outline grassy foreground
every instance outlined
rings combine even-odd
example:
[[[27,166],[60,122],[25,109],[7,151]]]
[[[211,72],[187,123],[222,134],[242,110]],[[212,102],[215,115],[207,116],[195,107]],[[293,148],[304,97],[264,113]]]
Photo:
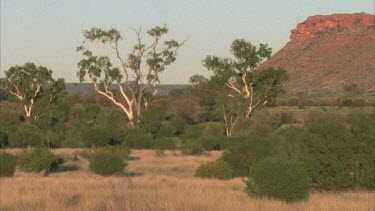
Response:
[[[220,157],[221,152],[212,152],[208,155],[196,157],[183,155],[179,152],[166,152],[165,157],[156,157],[154,151],[148,150],[134,150],[128,165],[128,177],[103,177],[95,175],[88,171],[88,162],[82,158],[77,161],[73,161],[73,154],[78,150],[72,149],[59,149],[54,152],[63,155],[67,161],[64,165],[66,171],[50,174],[47,178],[37,174],[28,174],[17,171],[13,178],[0,178],[0,210],[110,210],[205,210],[319,210],[374,210],[375,204],[375,192],[312,193],[308,201],[291,204],[287,204],[279,201],[263,199],[256,199],[248,197],[244,191],[245,185],[240,178],[224,181],[199,179],[193,177],[196,168],[202,164]]]

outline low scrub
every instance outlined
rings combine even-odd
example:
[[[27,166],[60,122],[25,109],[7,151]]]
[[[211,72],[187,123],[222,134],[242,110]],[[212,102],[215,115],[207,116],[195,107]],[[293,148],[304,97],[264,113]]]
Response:
[[[196,177],[207,178],[225,179],[229,179],[232,178],[233,174],[233,171],[229,164],[222,160],[215,160],[217,161],[213,161],[206,164],[201,165],[196,171],[195,175]]]
[[[176,149],[176,145],[179,140],[178,138],[166,137],[162,137],[164,138],[160,138],[156,139],[155,144],[156,146],[154,147],[158,150],[174,150]]]
[[[121,141],[122,145],[126,146],[132,149],[152,149],[154,146],[154,142],[153,137],[151,133],[144,132],[143,130],[139,129],[127,129],[121,137]]]
[[[10,177],[14,175],[16,164],[16,157],[13,155],[5,152],[1,152],[0,155],[0,177]]]
[[[120,157],[125,160],[128,159],[129,156],[131,152],[131,150],[125,146],[115,145],[111,145],[113,146],[107,146],[103,147],[93,148],[86,149],[81,151],[80,155],[84,158],[89,160],[90,159],[95,155],[99,153],[109,153],[118,155]]]
[[[309,195],[309,187],[310,187],[308,174],[306,170],[303,165],[295,161],[288,161],[273,159],[265,159],[254,164],[251,168],[249,177],[246,183],[247,187],[246,188],[247,193],[251,196],[263,197],[272,198],[289,202],[293,202],[298,201],[307,200]]]
[[[25,172],[41,172],[39,171],[45,170],[48,172],[57,170],[63,162],[63,158],[54,154],[48,150],[46,149],[40,148],[36,148],[38,149],[33,149],[29,151],[25,152],[20,155],[18,160],[18,164],[21,170]]]
[[[205,151],[202,145],[201,144],[189,141],[186,142],[188,143],[184,143],[181,150],[183,154],[188,155],[200,155],[204,154]]]
[[[115,174],[119,174],[123,173],[126,166],[126,164],[124,160],[120,155],[111,153],[109,152],[99,152],[101,153],[97,153],[91,157],[89,161],[90,161],[89,166],[90,170],[95,173],[104,176],[110,176]]]
[[[227,148],[223,155],[223,160],[225,161],[232,167],[234,176],[236,177],[243,176],[247,176],[250,168],[255,162],[262,159],[266,157],[270,154],[272,149],[271,138],[265,137],[257,136],[255,137],[250,137],[244,138],[240,140],[233,140],[233,146]]]

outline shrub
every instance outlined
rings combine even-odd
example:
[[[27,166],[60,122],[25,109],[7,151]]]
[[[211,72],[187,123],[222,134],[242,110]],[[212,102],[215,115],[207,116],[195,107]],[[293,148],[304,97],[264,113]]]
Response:
[[[225,149],[232,144],[231,140],[227,137],[223,135],[219,135],[221,136],[211,136],[207,137],[203,136],[203,137],[197,139],[202,145],[205,150],[221,150]]]
[[[16,164],[16,157],[13,155],[5,152],[1,152],[0,155],[0,177],[10,177],[14,175]]]
[[[72,127],[67,129],[65,135],[65,139],[61,142],[62,147],[72,148],[76,148],[87,147],[90,145],[87,142],[86,138],[83,137],[84,135],[82,131],[84,130],[83,128],[76,126],[78,127]]]
[[[375,153],[375,126],[375,111],[370,112],[359,110],[348,115],[347,121],[351,124],[350,131],[353,136],[354,141],[358,144],[358,147],[351,152],[354,154],[353,163],[355,164],[354,169],[357,176],[357,180],[362,188],[370,190],[375,190],[375,159],[372,158]]]
[[[100,175],[105,176],[109,176],[113,175],[117,173],[121,173],[123,172],[126,165],[124,158],[117,154],[113,154],[109,152],[99,152],[101,153],[97,153],[91,157],[89,165],[90,170]]]
[[[129,129],[125,131],[121,138],[121,140],[122,144],[132,149],[151,149],[154,147],[154,143],[152,135],[153,134],[147,133],[139,129]]]
[[[63,159],[61,157],[54,154],[48,150],[46,149],[40,148],[36,148],[38,149],[33,149],[30,151],[25,152],[20,155],[18,160],[18,164],[21,170],[27,172],[39,172],[45,169],[48,172],[57,170],[59,166],[63,163]]]
[[[128,159],[129,156],[131,152],[131,150],[125,146],[114,145],[112,146],[108,146],[96,148],[92,148],[86,149],[81,151],[80,155],[84,158],[89,160],[90,159],[95,155],[99,153],[108,153],[115,154],[121,157],[125,160]]]
[[[90,147],[95,146],[104,146],[110,143],[111,139],[111,136],[108,131],[102,128],[87,128],[84,132],[83,136],[86,141],[84,142],[88,143],[89,148]]]
[[[0,132],[0,148],[4,148],[8,146],[9,144],[8,140],[8,136],[5,132],[1,131]]]
[[[325,190],[342,190],[347,188],[351,188],[355,186],[356,174],[359,169],[355,167],[355,158],[359,146],[357,142],[353,141],[352,136],[344,124],[342,118],[336,115],[325,113],[316,113],[315,119],[308,123],[307,129],[302,137],[303,142],[307,149],[307,154],[300,159],[304,160],[307,165],[309,174],[312,181],[312,187]]]
[[[267,197],[282,200],[288,202],[292,202],[296,201],[307,200],[309,193],[309,178],[306,170],[303,165],[295,161],[287,161],[271,159],[265,159],[254,164],[251,168],[249,178],[246,182],[247,187],[246,190],[250,196],[254,196]]]
[[[217,161],[213,161],[206,164],[201,165],[196,171],[195,175],[196,177],[207,178],[227,179],[228,179],[232,178],[233,174],[233,171],[229,164],[222,160],[215,160]]]
[[[292,112],[284,112],[286,111],[279,113],[279,118],[280,120],[279,125],[289,124],[293,123],[297,123],[297,121],[294,117]]]
[[[299,103],[299,101],[297,97],[289,97],[286,102],[286,105],[289,106],[297,106]]]
[[[29,124],[23,124],[14,129],[9,131],[8,133],[8,137],[9,147],[14,148],[23,148],[29,146],[35,147],[39,147],[43,146],[44,143],[43,138],[40,131],[36,126]]]
[[[233,146],[228,147],[225,151],[223,155],[223,160],[227,162],[231,166],[233,170],[233,174],[235,177],[242,176],[247,176],[250,168],[255,162],[269,155],[272,149],[271,138],[262,136],[256,136],[254,137],[247,137],[243,139],[239,140],[233,139]]]
[[[179,138],[175,138],[165,137],[164,138],[160,138],[155,140],[156,149],[161,150],[175,150],[176,148],[176,143],[178,139]]]
[[[204,153],[204,149],[202,145],[194,142],[188,141],[187,142],[183,144],[182,149],[182,153],[186,155],[202,155]]]

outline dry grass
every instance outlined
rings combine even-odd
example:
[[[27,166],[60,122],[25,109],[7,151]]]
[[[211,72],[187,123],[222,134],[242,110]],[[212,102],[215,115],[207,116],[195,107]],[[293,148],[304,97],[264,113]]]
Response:
[[[168,152],[164,158],[156,157],[153,151],[143,150],[133,152],[133,160],[129,161],[128,171],[134,175],[130,181],[123,177],[100,177],[87,171],[87,161],[81,159],[77,162],[70,160],[64,165],[80,167],[77,170],[51,174],[48,178],[37,174],[27,174],[19,172],[12,178],[0,178],[0,210],[177,210],[259,210],[374,210],[375,204],[375,193],[353,192],[336,194],[330,193],[312,193],[310,199],[306,202],[287,204],[273,200],[249,198],[244,191],[244,185],[240,178],[226,181],[197,179],[193,177],[194,170],[201,164],[220,157],[220,152],[212,152],[210,156],[195,157],[191,156],[184,156],[179,153]],[[75,150],[64,149],[55,151],[59,154],[64,154],[69,160]]]

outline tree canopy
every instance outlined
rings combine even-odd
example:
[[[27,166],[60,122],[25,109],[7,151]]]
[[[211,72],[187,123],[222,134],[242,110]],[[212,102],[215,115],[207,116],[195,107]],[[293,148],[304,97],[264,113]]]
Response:
[[[14,66],[5,71],[5,78],[1,81],[10,95],[12,99],[21,104],[25,111],[25,115],[27,119],[33,118],[37,120],[45,113],[48,105],[57,103],[56,102],[60,99],[65,96],[65,83],[64,79],[53,79],[51,70],[43,66],[36,66],[35,64],[28,62],[21,66]]]
[[[145,44],[141,39],[141,29],[135,31],[137,38],[137,42],[133,47],[131,52],[125,59],[120,55],[119,48],[119,42],[123,38],[118,30],[113,28],[107,31],[99,28],[94,27],[83,32],[84,38],[83,45],[77,47],[77,51],[81,51],[84,57],[78,64],[79,70],[77,74],[81,82],[87,79],[94,85],[96,92],[111,100],[114,104],[122,109],[128,119],[131,126],[134,127],[134,123],[139,121],[143,112],[148,106],[148,100],[146,96],[147,89],[152,85],[154,90],[152,95],[156,95],[157,91],[156,84],[159,80],[159,74],[163,72],[167,67],[175,61],[179,48],[183,45],[185,41],[180,43],[174,40],[164,40],[163,36],[169,32],[166,26],[161,27],[157,26],[147,31],[147,33],[152,40],[151,44]],[[117,84],[121,93],[120,98],[116,98],[115,94],[109,87],[113,84]],[[122,67],[114,67],[113,62],[113,56]],[[97,50],[97,54],[90,50],[93,46]],[[105,53],[109,48],[110,52]]]

